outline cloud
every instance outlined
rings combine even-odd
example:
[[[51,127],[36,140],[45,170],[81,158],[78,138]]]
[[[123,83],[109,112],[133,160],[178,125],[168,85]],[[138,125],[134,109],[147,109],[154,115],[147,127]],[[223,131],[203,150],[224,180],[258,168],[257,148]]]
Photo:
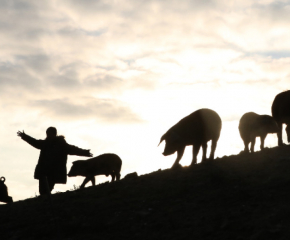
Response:
[[[42,100],[32,101],[29,103],[30,107],[36,108],[40,111],[40,115],[71,121],[78,120],[94,119],[106,123],[117,123],[121,124],[128,123],[137,123],[143,121],[136,114],[131,111],[130,107],[123,103],[115,100],[109,99],[102,99],[85,98],[81,99],[74,99],[74,103],[71,99],[64,99]]]
[[[102,76],[94,75],[96,76],[91,76],[87,77],[84,81],[84,84],[86,84],[91,87],[105,88],[106,89],[114,87],[115,88],[119,88],[122,83],[122,79],[120,78],[109,75]]]
[[[290,57],[286,39],[289,35],[287,25],[288,17],[283,17],[278,21],[272,21],[275,14],[285,15],[289,7],[286,3],[259,1],[255,4],[250,1],[237,2],[231,1],[160,1],[125,1],[121,4],[117,2],[97,1],[81,1],[67,0],[60,3],[29,1],[14,2],[4,1],[0,7],[0,27],[3,31],[0,41],[3,50],[0,54],[0,92],[8,97],[19,97],[19,101],[42,101],[44,93],[48,102],[57,99],[65,99],[70,103],[85,96],[101,99],[105,97],[118,102],[125,95],[133,91],[145,90],[151,91],[171,83],[182,85],[195,85],[199,83],[209,83],[213,86],[219,86],[223,83],[238,82],[271,84],[282,76],[288,76],[287,62],[276,62],[271,60],[284,60]],[[284,44],[272,44],[277,39]],[[9,21],[12,16],[13,22]]]
[[[34,86],[49,88],[60,88],[75,89],[84,88],[86,83],[89,88],[99,87],[112,92],[114,84],[119,89],[126,90],[131,86],[148,89],[153,87],[155,79],[160,77],[160,68],[171,69],[166,59],[180,64],[179,56],[183,57],[183,51],[190,51],[194,49],[208,49],[210,55],[216,49],[226,50],[230,49],[240,54],[258,54],[275,58],[286,58],[289,54],[285,51],[286,45],[279,47],[275,46],[271,48],[271,44],[276,37],[283,39],[288,36],[286,27],[280,22],[271,22],[273,14],[286,13],[288,8],[287,3],[265,3],[261,1],[254,5],[249,1],[242,2],[210,1],[161,1],[125,1],[120,4],[116,2],[96,1],[87,0],[81,1],[68,0],[58,4],[46,0],[41,3],[25,1],[10,3],[6,0],[2,5],[2,13],[9,12],[9,14],[3,14],[0,21],[4,31],[5,37],[1,38],[0,43],[4,50],[1,55],[11,64],[20,66],[26,71],[25,76],[35,80]],[[153,61],[161,63],[156,66],[152,67]],[[276,27],[281,30],[277,33],[273,32]],[[15,70],[11,68],[11,77]],[[154,80],[146,79],[146,75]],[[134,70],[136,75],[130,75]],[[14,86],[19,81],[13,81]],[[268,38],[261,38],[266,34]],[[14,21],[10,22],[11,16]],[[138,82],[143,84],[134,84]]]
[[[21,66],[16,64],[8,63],[0,63],[0,87],[1,85],[0,91],[3,92],[8,91],[12,93],[16,91],[22,90],[33,91],[37,90],[40,86],[41,85],[37,78],[36,78],[32,75],[25,69]]]

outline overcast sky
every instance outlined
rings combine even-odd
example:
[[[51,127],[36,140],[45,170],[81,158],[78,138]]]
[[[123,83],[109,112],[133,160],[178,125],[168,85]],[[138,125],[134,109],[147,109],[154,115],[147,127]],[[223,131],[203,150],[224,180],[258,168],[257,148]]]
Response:
[[[223,126],[216,153],[218,157],[239,153],[244,147],[238,131],[239,118],[246,112],[253,111],[260,114],[271,114],[271,105],[275,95],[289,88],[290,38],[290,1],[259,0],[255,1],[165,0],[104,1],[90,0],[33,0],[25,1],[1,0],[0,5],[0,86],[1,104],[0,175],[5,176],[10,195],[16,200],[34,197],[38,192],[38,181],[33,179],[34,169],[40,152],[17,137],[16,132],[21,129],[37,139],[44,139],[46,127],[55,126],[60,134],[65,135],[67,142],[89,150],[96,156],[109,151],[118,154],[123,160],[122,176],[135,171],[141,174],[171,167],[177,155],[163,157],[164,143],[157,147],[161,136],[180,119],[200,108],[212,108],[222,117]],[[54,192],[69,190],[83,181],[83,177],[69,178],[67,185],[56,185]],[[191,160],[191,150],[189,146],[182,160],[181,165],[188,165]],[[268,147],[277,145],[277,137],[269,134],[265,142]],[[87,158],[70,156],[66,167],[70,168],[72,161]],[[96,177],[97,182],[103,182],[111,179],[104,177]]]

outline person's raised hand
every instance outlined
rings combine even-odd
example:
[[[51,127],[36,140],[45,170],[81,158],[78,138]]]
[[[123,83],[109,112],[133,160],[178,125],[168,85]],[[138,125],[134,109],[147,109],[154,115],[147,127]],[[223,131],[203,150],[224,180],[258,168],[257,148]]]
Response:
[[[26,135],[24,131],[24,129],[22,132],[20,131],[17,132],[17,135],[22,138],[25,134]]]

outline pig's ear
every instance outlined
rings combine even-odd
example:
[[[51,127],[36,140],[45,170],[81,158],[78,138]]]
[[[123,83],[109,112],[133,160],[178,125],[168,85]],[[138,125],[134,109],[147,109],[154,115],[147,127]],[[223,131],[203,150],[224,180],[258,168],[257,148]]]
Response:
[[[159,146],[164,139],[165,141],[165,133],[161,138],[161,139],[158,145]]]

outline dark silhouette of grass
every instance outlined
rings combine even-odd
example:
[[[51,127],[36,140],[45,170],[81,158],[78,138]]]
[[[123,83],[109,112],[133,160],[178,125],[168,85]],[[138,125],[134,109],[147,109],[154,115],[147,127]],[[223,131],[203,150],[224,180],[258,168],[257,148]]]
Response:
[[[290,146],[282,146],[258,152],[225,157],[191,167],[161,170],[134,178],[122,179],[118,181],[52,195],[53,215],[48,200],[42,197],[28,199],[10,204],[0,206],[0,227],[1,239],[66,239],[200,239],[204,240],[221,239],[225,240],[240,239],[288,239],[290,219],[289,213],[290,207],[290,195],[289,191],[290,177]]]

